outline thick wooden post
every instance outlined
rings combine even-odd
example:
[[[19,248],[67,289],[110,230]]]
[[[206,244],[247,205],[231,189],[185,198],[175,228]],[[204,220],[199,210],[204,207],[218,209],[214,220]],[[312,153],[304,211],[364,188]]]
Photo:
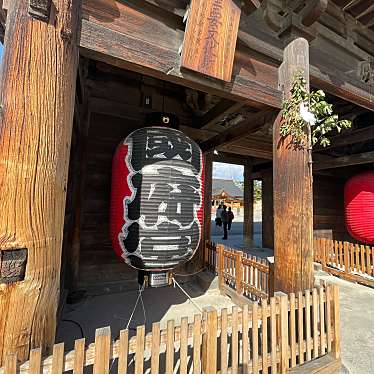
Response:
[[[274,200],[274,238],[275,260],[275,291],[282,291],[288,293],[313,288],[313,249],[312,245],[313,219],[312,178],[312,169],[309,163],[308,150],[293,147],[290,137],[285,139],[280,136],[281,112],[274,125],[273,132],[273,178]],[[284,59],[279,71],[279,81],[284,93],[284,99],[290,98],[290,90],[295,72],[302,70],[309,86],[309,44],[304,38],[297,38],[288,44],[284,51]]]
[[[262,247],[270,248],[274,248],[274,224],[273,201],[273,179],[272,170],[262,172]]]
[[[39,347],[50,350],[54,342],[56,323],[56,311],[59,299],[61,253],[68,166],[74,106],[76,75],[78,61],[77,32],[80,19],[80,0],[54,0],[51,9],[49,22],[44,22],[33,18],[28,14],[29,0],[9,1],[1,83],[0,167],[0,254],[19,248],[25,248],[27,252],[27,261],[24,281],[0,284],[0,367],[7,353],[16,353],[20,361],[26,360],[30,348]]]
[[[243,233],[243,237],[245,245],[251,247],[253,243],[253,181],[251,180],[252,168],[252,164],[250,161],[246,161],[244,165],[244,210]]]

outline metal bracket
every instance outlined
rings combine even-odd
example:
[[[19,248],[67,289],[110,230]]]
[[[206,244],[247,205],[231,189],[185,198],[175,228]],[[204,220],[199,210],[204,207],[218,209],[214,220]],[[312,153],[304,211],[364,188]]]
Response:
[[[48,22],[50,17],[50,12],[52,0],[29,0],[29,7],[28,12],[30,16],[36,19],[46,22]]]

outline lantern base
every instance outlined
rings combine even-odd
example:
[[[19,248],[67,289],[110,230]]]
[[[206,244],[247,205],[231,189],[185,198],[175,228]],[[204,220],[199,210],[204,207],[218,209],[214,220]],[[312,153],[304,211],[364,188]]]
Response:
[[[139,270],[138,273],[138,282],[140,286],[150,287],[155,288],[162,287],[170,285],[170,278],[171,280],[170,274],[172,274],[168,271],[152,272]]]

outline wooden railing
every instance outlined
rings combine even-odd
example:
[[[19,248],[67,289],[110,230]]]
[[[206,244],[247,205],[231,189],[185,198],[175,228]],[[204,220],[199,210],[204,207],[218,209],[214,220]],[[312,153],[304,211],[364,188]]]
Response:
[[[93,374],[130,373],[140,374],[151,369],[152,374],[162,373],[171,374],[177,371],[182,374],[193,373],[215,374],[219,371],[222,373],[243,371],[254,373],[268,373],[269,367],[272,373],[286,373],[291,368],[295,368],[314,359],[329,357],[334,363],[339,365],[340,359],[339,292],[337,287],[329,285],[321,288],[289,295],[279,294],[270,300],[262,299],[261,303],[245,304],[242,310],[234,306],[230,315],[226,309],[221,309],[219,316],[214,308],[206,309],[202,315],[195,315],[192,323],[186,317],[182,318],[180,326],[175,326],[173,320],[167,322],[167,329],[160,329],[160,323],[153,323],[152,331],[146,334],[144,325],[137,327],[135,336],[129,337],[129,330],[121,331],[117,340],[112,341],[110,328],[106,327],[96,330],[95,342],[87,346],[84,339],[75,340],[75,350],[64,352],[64,343],[54,345],[52,355],[42,359],[40,349],[31,350],[30,359],[18,367],[16,355],[7,355],[4,369],[0,369],[0,374],[26,373],[31,374],[49,373],[58,374],[71,371],[75,374],[93,370]]]
[[[211,271],[218,275],[220,287],[228,286],[236,291],[237,295],[244,296],[252,300],[257,300],[267,298],[273,294],[272,288],[273,280],[273,264],[266,259],[259,258],[242,252],[228,248],[220,244],[207,243],[205,259],[207,268]]]
[[[314,238],[314,260],[322,264],[323,270],[347,280],[348,280],[357,282],[374,287],[374,248],[367,246],[345,242],[322,238]]]

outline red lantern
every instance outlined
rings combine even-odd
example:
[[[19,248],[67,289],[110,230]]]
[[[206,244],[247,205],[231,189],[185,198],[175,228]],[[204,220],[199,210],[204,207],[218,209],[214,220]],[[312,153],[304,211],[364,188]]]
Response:
[[[345,206],[345,216],[347,228],[351,236],[361,242],[368,244],[374,244],[374,171],[368,171],[355,176],[348,180],[345,186],[344,194]]]
[[[202,236],[203,216],[204,176],[202,151],[196,143],[178,130],[162,127],[146,127],[133,132],[119,145],[114,156],[112,168],[111,223],[111,237],[114,250],[119,257],[130,265],[140,270],[157,271],[172,269],[182,262],[191,258],[198,247]]]

